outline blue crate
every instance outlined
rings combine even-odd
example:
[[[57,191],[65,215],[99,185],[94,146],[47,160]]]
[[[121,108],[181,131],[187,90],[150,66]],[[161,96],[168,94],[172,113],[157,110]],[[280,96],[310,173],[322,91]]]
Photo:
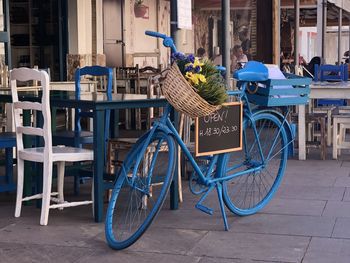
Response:
[[[286,79],[270,79],[266,81],[259,83],[257,88],[251,87],[250,90],[256,89],[255,93],[251,94],[247,92],[247,95],[249,102],[259,105],[264,106],[285,106],[292,105],[307,104],[309,101],[310,85],[312,80],[309,78],[299,76],[292,74],[287,73],[283,73]]]

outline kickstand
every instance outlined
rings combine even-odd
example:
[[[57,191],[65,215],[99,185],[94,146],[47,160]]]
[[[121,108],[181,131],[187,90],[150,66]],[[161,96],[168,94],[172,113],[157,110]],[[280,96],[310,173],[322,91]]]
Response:
[[[228,231],[229,229],[228,225],[227,220],[225,209],[224,203],[223,201],[223,197],[222,192],[223,194],[222,187],[222,183],[216,183],[217,192],[220,206],[222,216],[224,223],[225,231]]]

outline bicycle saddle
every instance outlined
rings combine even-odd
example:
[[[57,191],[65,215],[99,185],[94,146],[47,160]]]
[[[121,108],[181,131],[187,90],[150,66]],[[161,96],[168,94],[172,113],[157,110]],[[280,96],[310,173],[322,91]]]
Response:
[[[247,62],[244,68],[239,70],[235,71],[233,77],[240,81],[256,82],[257,81],[266,81],[268,78],[268,71],[267,67],[263,64],[259,62],[255,61],[251,61]]]

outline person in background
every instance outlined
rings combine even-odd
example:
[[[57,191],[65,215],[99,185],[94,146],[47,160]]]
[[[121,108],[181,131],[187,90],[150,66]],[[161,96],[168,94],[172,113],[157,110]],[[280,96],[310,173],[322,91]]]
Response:
[[[247,57],[243,52],[243,50],[241,46],[239,45],[235,45],[232,52],[231,59],[231,72],[232,72],[243,67],[246,62],[248,62],[248,58]]]
[[[206,59],[206,52],[204,48],[202,47],[201,47],[197,49],[197,57],[201,60]]]
[[[213,54],[214,52],[213,56],[212,60],[213,60],[214,65],[220,65],[218,66],[222,65],[222,55],[220,53],[220,49],[217,45],[215,48],[214,46]]]
[[[252,57],[250,49],[251,49],[251,42],[249,38],[249,33],[248,28],[244,27],[242,31],[240,32],[239,33],[239,38],[241,42],[241,46],[244,54],[247,56],[248,60],[252,60]]]

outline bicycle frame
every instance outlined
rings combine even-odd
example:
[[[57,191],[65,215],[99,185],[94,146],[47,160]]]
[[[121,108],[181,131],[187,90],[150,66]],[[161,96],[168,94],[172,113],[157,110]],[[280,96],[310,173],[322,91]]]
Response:
[[[259,167],[254,167],[243,171],[237,172],[224,176],[222,176],[224,172],[229,172],[226,170],[222,171],[220,164],[223,162],[226,155],[222,154],[214,155],[211,159],[204,174],[190,152],[187,147],[182,140],[178,132],[169,118],[169,116],[173,108],[169,103],[165,109],[162,117],[158,121],[154,122],[152,129],[156,130],[158,126],[168,131],[174,138],[176,142],[180,147],[183,152],[188,159],[198,176],[201,183],[206,186],[210,186],[218,182],[224,181],[250,173],[255,172],[261,170],[261,166]],[[252,111],[245,93],[247,83],[244,83],[241,90],[228,92],[229,95],[238,95],[239,99],[244,102],[244,116],[254,123],[254,119],[253,118],[254,114]],[[259,152],[259,156],[264,164],[270,157],[271,152],[264,158],[261,142],[257,140]],[[252,125],[255,137],[258,138],[258,131],[255,125]],[[214,178],[213,179],[210,175],[214,172],[215,164],[218,163]],[[287,113],[282,122],[279,132],[282,129],[283,125],[286,120]],[[233,171],[240,167],[238,166],[236,167],[231,167],[228,171]],[[273,145],[274,146],[278,137],[276,135]],[[147,136],[151,137],[153,133],[152,132]]]

